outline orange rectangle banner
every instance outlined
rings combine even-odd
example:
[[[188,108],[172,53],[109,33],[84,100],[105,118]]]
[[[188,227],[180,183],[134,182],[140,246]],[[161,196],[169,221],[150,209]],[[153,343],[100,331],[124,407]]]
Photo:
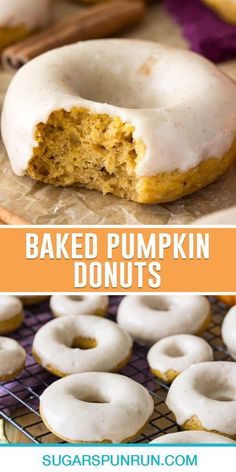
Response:
[[[236,239],[236,228],[152,227],[41,227],[34,226],[24,227],[10,227],[2,226],[0,233],[0,258],[1,262],[0,285],[0,292],[32,292],[37,293],[48,292],[110,292],[114,293],[127,292],[178,292],[231,293],[236,292],[236,254],[234,246]]]

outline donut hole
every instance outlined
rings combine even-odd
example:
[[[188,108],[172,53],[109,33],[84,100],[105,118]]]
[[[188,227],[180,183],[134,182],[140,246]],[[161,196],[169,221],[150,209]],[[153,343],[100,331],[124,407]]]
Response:
[[[84,397],[81,399],[80,397],[80,401],[81,400],[88,403],[101,404],[105,404],[110,403],[108,399],[101,393],[103,392],[93,392],[89,393]]]
[[[79,337],[74,338],[72,343],[71,348],[76,349],[86,350],[95,348],[96,346],[97,348],[97,343],[96,339],[82,336],[77,336]]]
[[[185,356],[185,353],[182,348],[179,347],[181,346],[174,345],[170,345],[165,348],[165,354],[169,357],[175,358],[179,358]]]
[[[84,297],[83,296],[75,295],[73,296],[67,296],[68,299],[72,301],[80,302],[84,300]]]
[[[204,396],[212,400],[223,402],[235,402],[236,400],[236,389],[234,390],[233,391],[231,384],[227,385],[227,382],[220,382],[220,380],[216,379],[211,379],[211,381],[206,377],[202,382],[199,378],[196,383],[196,387],[199,392]]]
[[[150,59],[150,63],[143,63],[139,69],[141,81],[137,73],[128,79],[132,80],[129,89],[129,93],[127,93],[127,80],[125,80],[123,75],[118,69],[116,74],[109,65],[104,74],[104,69],[101,71],[102,75],[99,81],[94,73],[91,73],[86,76],[86,80],[80,82],[80,84],[78,92],[81,98],[101,104],[107,103],[110,105],[117,107],[133,109],[155,109],[164,105],[171,105],[169,97],[167,97],[157,93],[156,84],[147,72],[145,75],[145,66],[148,73],[148,65],[151,69],[152,64]],[[126,68],[130,68],[128,63]]]
[[[153,296],[144,296],[142,302],[143,300],[143,304],[152,310],[157,311],[169,311],[170,309],[170,304],[167,299],[160,296],[157,297]]]
[[[47,122],[38,124],[35,135],[35,139],[38,144],[34,147],[33,156],[28,165],[27,174],[34,179],[58,186],[80,186],[92,189],[98,190],[104,194],[110,193],[133,200],[137,199],[136,194],[136,179],[135,169],[137,161],[145,155],[145,146],[141,139],[134,139],[134,127],[129,123],[122,122],[120,118],[107,115],[93,113],[88,110],[74,108],[69,112],[62,110],[58,110],[52,113]]]
[[[236,392],[230,392],[226,390],[220,388],[217,390],[208,392],[208,398],[212,399],[213,400],[225,402],[234,402],[236,399]]]

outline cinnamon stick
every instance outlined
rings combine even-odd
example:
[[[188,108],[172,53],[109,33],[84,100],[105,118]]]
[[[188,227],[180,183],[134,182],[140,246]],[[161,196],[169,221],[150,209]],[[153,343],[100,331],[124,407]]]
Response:
[[[64,19],[57,22],[53,25],[45,30],[7,48],[3,51],[2,56],[3,66],[8,69],[17,69],[35,57],[51,49],[83,40],[104,38],[114,35],[122,30],[135,24],[143,19],[146,9],[145,4],[143,0],[108,0],[99,4],[74,13],[69,15]]]
[[[11,211],[4,207],[0,205],[0,224],[15,225],[28,225],[32,224],[30,223],[26,220],[20,217]]]

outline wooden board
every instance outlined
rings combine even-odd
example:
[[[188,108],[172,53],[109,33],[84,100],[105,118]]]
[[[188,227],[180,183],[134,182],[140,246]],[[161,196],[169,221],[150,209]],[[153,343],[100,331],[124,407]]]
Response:
[[[103,196],[96,192],[71,188],[61,189],[37,183],[26,177],[21,178],[17,177],[12,173],[2,142],[0,142],[0,203],[23,218],[34,224],[177,224],[185,224],[191,222],[194,218],[218,209],[236,205],[236,170],[233,166],[225,177],[203,190],[198,192],[191,196],[171,204],[145,206],[119,199],[110,195]],[[126,33],[125,37],[134,37],[161,42],[165,44],[187,48],[188,44],[182,36],[180,29],[166,12],[162,3],[157,2],[150,6],[147,17],[141,25]],[[55,15],[59,17],[76,8],[81,8],[72,3],[57,0]],[[0,71],[0,108],[3,101],[6,88],[13,75],[2,71]],[[221,65],[224,71],[236,80],[236,60]]]

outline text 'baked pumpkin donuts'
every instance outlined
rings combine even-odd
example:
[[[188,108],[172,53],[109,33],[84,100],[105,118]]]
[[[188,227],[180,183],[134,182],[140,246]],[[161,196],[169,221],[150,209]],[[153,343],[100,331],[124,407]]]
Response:
[[[205,59],[189,51],[174,49],[155,43],[137,40],[109,39],[82,42],[50,51],[31,61],[18,72],[11,83],[6,96],[2,117],[2,135],[14,172],[18,175],[28,175],[37,180],[58,186],[79,185],[143,203],[172,201],[203,187],[224,173],[234,159],[236,147],[236,85],[214,65]]]

